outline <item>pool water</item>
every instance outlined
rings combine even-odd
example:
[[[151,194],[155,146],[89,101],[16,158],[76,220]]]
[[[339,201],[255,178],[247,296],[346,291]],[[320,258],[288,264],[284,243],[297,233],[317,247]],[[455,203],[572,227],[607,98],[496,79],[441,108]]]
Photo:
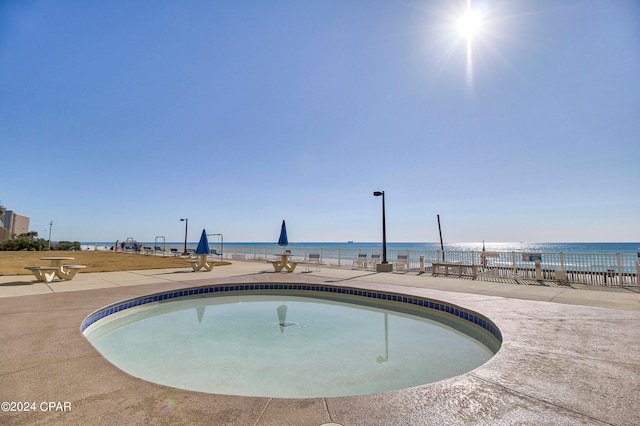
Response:
[[[85,330],[85,335],[103,356],[125,372],[148,381],[177,388],[220,394],[288,398],[333,397],[376,393],[426,384],[468,372],[489,360],[499,348],[499,342],[479,326],[437,311],[426,309],[406,309],[393,302],[364,302],[355,297],[328,298],[288,295],[234,295],[194,297],[146,304],[111,315],[93,324]]]

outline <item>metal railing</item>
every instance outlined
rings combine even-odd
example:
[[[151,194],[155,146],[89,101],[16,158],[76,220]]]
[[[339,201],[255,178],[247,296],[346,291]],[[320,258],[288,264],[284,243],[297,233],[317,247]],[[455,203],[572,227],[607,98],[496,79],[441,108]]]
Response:
[[[408,255],[408,272],[423,273],[437,273],[442,265],[455,272],[456,268],[460,271],[474,271],[467,274],[474,279],[487,280],[499,278],[517,280],[521,279],[542,280],[599,286],[638,287],[638,276],[640,272],[640,259],[632,254],[556,253],[540,253],[540,258],[538,262],[527,260],[522,252],[442,251],[387,250],[387,261],[396,264],[399,254]],[[380,250],[367,250],[355,248],[309,248],[295,247],[286,250],[297,260],[305,263],[311,253],[319,254],[321,264],[329,267],[350,268],[358,268],[358,254],[367,254],[366,269],[376,270],[372,257],[374,253],[380,254]],[[284,252],[282,247],[246,246],[225,245],[224,260],[270,261],[275,259]]]

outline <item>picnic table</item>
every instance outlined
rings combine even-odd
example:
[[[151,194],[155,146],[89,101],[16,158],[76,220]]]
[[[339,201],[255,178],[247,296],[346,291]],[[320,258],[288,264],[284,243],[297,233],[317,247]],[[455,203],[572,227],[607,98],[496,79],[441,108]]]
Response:
[[[274,268],[275,272],[281,272],[284,268],[288,272],[293,272],[296,267],[298,263],[297,262],[293,262],[289,260],[290,254],[282,254],[280,260],[274,261],[271,262]]]
[[[79,270],[87,267],[84,265],[77,265],[63,264],[64,261],[75,260],[75,257],[42,257],[41,260],[47,260],[51,262],[51,266],[42,266],[28,267],[24,268],[31,271],[39,282],[51,282],[55,276],[65,280],[69,280],[73,279]]]
[[[207,261],[207,254],[200,254],[197,259],[191,259],[186,262],[190,263],[194,273],[202,268],[206,271],[211,271],[214,266],[214,261]]]

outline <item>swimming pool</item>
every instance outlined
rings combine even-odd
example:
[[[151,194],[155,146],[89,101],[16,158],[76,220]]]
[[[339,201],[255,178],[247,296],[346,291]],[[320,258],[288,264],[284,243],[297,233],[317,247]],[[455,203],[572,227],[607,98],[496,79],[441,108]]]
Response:
[[[112,363],[132,375],[152,382],[183,389],[222,394],[287,398],[329,397],[368,394],[421,385],[465,373],[483,364],[500,349],[501,332],[490,320],[476,313],[444,302],[392,293],[324,285],[292,284],[241,284],[208,286],[156,294],[119,303],[103,308],[86,318],[81,329],[90,342]]]

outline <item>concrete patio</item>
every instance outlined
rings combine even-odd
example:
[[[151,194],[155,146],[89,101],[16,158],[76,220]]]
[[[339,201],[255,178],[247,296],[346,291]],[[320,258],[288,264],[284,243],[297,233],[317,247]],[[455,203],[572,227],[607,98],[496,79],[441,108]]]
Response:
[[[0,383],[0,424],[181,424],[250,425],[407,425],[476,424],[497,425],[627,425],[640,424],[640,293],[632,291],[590,290],[476,281],[403,274],[324,268],[319,272],[274,273],[270,263],[236,262],[207,272],[191,272],[191,268],[107,273],[79,273],[74,280],[35,284],[32,276],[0,276]],[[435,383],[379,394],[338,398],[278,399],[207,394],[176,389],[143,381],[119,370],[101,356],[80,332],[80,324],[87,315],[108,304],[149,293],[216,283],[251,283],[255,282],[286,282],[315,283],[384,290],[432,298],[463,306],[488,317],[501,329],[504,338],[501,350],[486,364],[466,374]],[[26,404],[36,409],[28,412],[6,411],[4,402]]]

